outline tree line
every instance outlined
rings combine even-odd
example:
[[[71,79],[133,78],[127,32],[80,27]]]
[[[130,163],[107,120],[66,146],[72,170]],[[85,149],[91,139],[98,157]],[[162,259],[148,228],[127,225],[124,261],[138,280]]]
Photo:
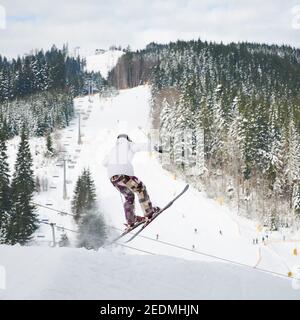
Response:
[[[100,73],[88,73],[84,71],[85,61],[79,57],[71,57],[68,53],[68,47],[63,45],[63,49],[58,49],[55,45],[49,50],[45,51],[41,50],[13,59],[9,60],[5,57],[0,56],[0,124],[7,132],[7,137],[10,138],[20,133],[23,124],[25,124],[31,135],[41,136],[52,131],[55,128],[61,128],[67,126],[74,113],[73,106],[73,98],[78,95],[88,93],[88,87],[92,83],[99,88],[106,84]]]
[[[78,94],[82,87],[84,82],[83,63],[79,57],[75,58],[69,56],[67,46],[60,50],[53,45],[51,49],[46,51],[40,50],[15,59],[9,60],[5,57],[0,56],[0,102],[8,101],[14,99],[45,91],[49,91],[66,90],[75,94]]]

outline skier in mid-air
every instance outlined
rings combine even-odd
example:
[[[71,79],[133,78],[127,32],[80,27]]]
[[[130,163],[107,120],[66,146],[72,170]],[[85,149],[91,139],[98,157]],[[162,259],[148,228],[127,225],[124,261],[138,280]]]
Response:
[[[149,151],[149,144],[137,144],[132,141],[127,134],[120,134],[117,138],[116,144],[104,159],[103,164],[107,169],[109,178],[114,187],[124,196],[125,200],[124,205],[124,209],[127,222],[126,226],[129,228],[133,227],[135,223],[146,221],[152,218],[153,214],[159,212],[160,208],[153,206],[145,186],[142,181],[137,178],[134,174],[134,171],[132,163],[133,158],[136,152],[143,151]],[[139,216],[135,214],[135,193],[137,194],[144,216]],[[154,151],[162,152],[161,147],[154,147]]]

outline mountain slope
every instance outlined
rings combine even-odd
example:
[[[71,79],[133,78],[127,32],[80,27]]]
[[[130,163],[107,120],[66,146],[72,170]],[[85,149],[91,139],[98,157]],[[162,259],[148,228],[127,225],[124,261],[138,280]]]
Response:
[[[262,273],[251,268],[260,267],[286,275],[295,265],[300,264],[299,256],[291,256],[290,252],[294,246],[294,242],[286,242],[284,246],[279,247],[282,234],[278,233],[269,234],[269,241],[279,241],[271,247],[267,244],[253,245],[252,241],[254,237],[260,238],[265,235],[263,230],[259,232],[255,223],[240,217],[204,194],[191,187],[188,192],[144,231],[142,235],[130,243],[129,248],[117,245],[97,252],[75,249],[0,247],[0,264],[7,269],[7,290],[0,293],[0,298],[55,298],[59,299],[84,298],[199,298],[299,298],[299,292],[293,290],[290,280]],[[150,89],[145,85],[133,89],[120,91],[119,95],[113,98],[101,98],[97,95],[92,97],[92,103],[87,97],[75,99],[75,108],[82,111],[82,145],[77,144],[78,119],[74,120],[69,128],[60,131],[60,143],[64,146],[67,156],[72,162],[73,168],[67,168],[67,193],[69,198],[64,200],[62,196],[63,192],[62,169],[53,161],[45,161],[42,156],[41,141],[35,138],[31,142],[34,155],[36,172],[47,177],[49,184],[52,188],[37,195],[35,201],[49,208],[70,212],[70,201],[77,177],[83,168],[89,167],[95,181],[101,210],[110,229],[110,236],[113,237],[123,229],[125,220],[120,196],[111,184],[101,163],[106,154],[114,144],[119,133],[127,132],[135,142],[143,142],[149,127],[150,97]],[[184,187],[185,183],[161,168],[155,154],[141,153],[136,156],[134,163],[136,174],[146,185],[154,204],[162,206]],[[61,226],[76,231],[76,226],[70,216],[60,216],[55,212],[39,207],[40,217]],[[50,225],[42,225],[38,233],[44,241],[51,242],[52,234]],[[217,262],[217,257],[248,265],[250,268]],[[16,140],[11,140],[8,151],[14,159],[16,150]],[[75,245],[76,233],[65,229],[64,231]],[[44,245],[40,238],[36,238],[36,244]],[[136,213],[140,213],[139,204]]]
[[[112,70],[117,63],[118,59],[124,54],[124,52],[119,50],[108,50],[101,54],[91,55],[87,56],[86,59],[86,71],[89,72],[100,72],[103,77],[107,78],[109,71]]]

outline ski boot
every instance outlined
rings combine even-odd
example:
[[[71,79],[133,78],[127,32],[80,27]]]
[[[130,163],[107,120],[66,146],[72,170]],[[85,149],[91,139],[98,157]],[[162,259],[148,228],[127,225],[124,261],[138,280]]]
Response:
[[[145,217],[139,216],[135,216],[135,220],[133,222],[125,224],[126,228],[125,230],[129,230],[135,226],[135,225],[146,221]]]
[[[152,219],[155,214],[156,214],[162,209],[156,206],[152,208],[152,212],[145,217],[146,220],[148,221]]]

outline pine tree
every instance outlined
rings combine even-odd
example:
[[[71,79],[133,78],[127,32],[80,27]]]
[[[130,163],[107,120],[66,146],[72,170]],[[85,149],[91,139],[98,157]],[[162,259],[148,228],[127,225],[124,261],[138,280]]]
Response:
[[[12,205],[9,228],[8,231],[8,240],[10,244],[14,244],[19,243],[23,245],[31,239],[33,233],[39,227],[34,205],[31,203],[35,189],[34,175],[32,169],[33,163],[26,131],[25,127],[23,126],[15,167],[11,188],[12,190]]]
[[[225,121],[222,108],[222,85],[219,84],[216,89],[214,94],[213,101],[212,112],[213,110],[213,120],[211,130],[212,130],[212,134],[214,138],[212,146],[212,153],[215,154],[217,160],[221,160],[222,156],[224,156],[225,141],[226,135],[224,130],[225,126]]]
[[[97,205],[95,186],[94,182],[88,169],[84,169],[84,170],[80,177],[78,178],[72,203],[72,210],[75,215],[75,220],[78,225],[78,247],[84,247],[90,249],[97,249],[104,243],[106,235],[105,224],[102,216],[99,212]]]
[[[279,221],[277,212],[275,210],[271,210],[271,211],[269,215],[269,227],[271,231],[277,231],[278,229]]]
[[[160,144],[165,152],[162,155],[162,165],[168,167],[170,166],[172,161],[171,160],[173,152],[173,136],[175,127],[174,126],[174,119],[172,111],[173,106],[165,99],[164,99],[162,103],[162,109],[160,117]]]
[[[7,238],[7,231],[9,220],[9,215],[11,207],[11,196],[10,183],[9,166],[7,160],[7,156],[6,152],[7,150],[5,142],[5,137],[2,129],[0,127],[0,244],[6,242]]]
[[[52,157],[54,155],[54,151],[52,139],[50,134],[49,133],[46,137],[46,149],[47,147],[46,156],[48,157]]]
[[[59,241],[59,246],[62,247],[66,247],[70,246],[70,242],[66,233],[62,233]]]
[[[294,185],[292,200],[292,207],[296,215],[300,218],[300,183],[298,183]]]
[[[286,172],[288,180],[291,185],[293,184],[293,181],[298,180],[300,179],[300,136],[298,132],[297,133],[296,125],[294,119],[291,119],[289,125],[288,147],[287,153],[286,158],[287,156]]]
[[[77,181],[72,202],[72,211],[75,216],[74,218],[77,223],[79,222],[84,212],[93,208],[96,204],[96,195],[94,183],[91,177],[91,173],[88,169],[84,169],[82,173],[79,177]]]

